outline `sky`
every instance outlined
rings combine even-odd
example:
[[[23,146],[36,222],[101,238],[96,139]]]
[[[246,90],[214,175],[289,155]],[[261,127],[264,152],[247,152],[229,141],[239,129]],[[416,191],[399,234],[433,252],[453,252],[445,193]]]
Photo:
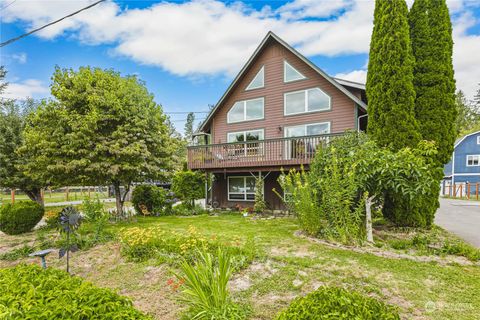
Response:
[[[205,118],[210,105],[216,103],[269,30],[273,31],[330,75],[359,82],[365,82],[370,38],[373,25],[374,1],[363,0],[220,1],[214,0],[162,1],[107,0],[99,5],[0,49],[0,64],[6,66],[9,85],[3,97],[22,99],[30,97],[37,99],[50,98],[50,79],[55,67],[79,69],[82,65],[116,70],[125,75],[134,74],[144,81],[148,89],[163,108],[179,131],[183,132],[186,116],[177,112],[196,112],[197,122]],[[454,49],[454,64],[457,87],[465,92],[468,98],[472,98],[480,84],[480,0],[447,0],[453,25]],[[0,0],[0,37],[2,42],[69,14],[96,1],[93,0]],[[411,6],[413,0],[406,1]]]

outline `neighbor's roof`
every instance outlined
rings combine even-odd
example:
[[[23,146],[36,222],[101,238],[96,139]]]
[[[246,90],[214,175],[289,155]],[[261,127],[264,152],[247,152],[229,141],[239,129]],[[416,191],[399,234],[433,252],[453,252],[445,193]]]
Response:
[[[230,92],[235,86],[238,81],[244,74],[255,58],[267,43],[269,39],[274,39],[299,58],[313,69],[357,104],[364,109],[367,110],[367,105],[344,87],[344,85],[365,90],[365,85],[347,80],[335,79],[331,77],[305,57],[271,31],[270,30],[249,59],[232,82],[223,95],[199,127],[198,131],[203,131],[205,126],[212,118],[219,107],[229,94]]]
[[[455,141],[454,148],[455,148],[463,141],[468,137],[473,135],[480,134],[480,131],[477,131],[466,135],[461,138],[460,138]]]

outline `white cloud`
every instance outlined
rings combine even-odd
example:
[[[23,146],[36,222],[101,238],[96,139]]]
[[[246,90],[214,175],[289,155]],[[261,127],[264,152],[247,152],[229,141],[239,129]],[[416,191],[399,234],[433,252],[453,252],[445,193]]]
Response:
[[[44,85],[41,81],[34,79],[28,79],[21,82],[10,82],[2,95],[2,98],[15,99],[25,99],[29,97],[36,98],[43,98],[48,95],[50,91],[48,87]]]
[[[348,80],[365,84],[366,83],[367,71],[365,70],[353,70],[353,71],[345,73],[338,73],[334,76],[337,78]]]
[[[27,61],[27,54],[23,52],[22,53],[14,54],[11,55],[11,58],[17,62],[21,64],[25,64]]]
[[[115,54],[128,57],[142,64],[158,66],[174,74],[195,78],[199,76],[223,74],[233,76],[241,67],[266,33],[271,29],[307,56],[323,55],[331,56],[355,54],[368,53],[373,19],[374,0],[294,0],[273,11],[268,5],[258,10],[239,2],[227,3],[216,0],[194,0],[189,2],[161,2],[142,9],[123,9],[114,2],[108,1],[41,32],[37,36],[47,39],[52,39],[64,35],[77,37],[81,42],[93,45],[109,43],[114,46],[111,51]],[[479,35],[470,35],[465,31],[473,24],[478,23],[468,15],[472,7],[480,5],[480,1],[468,0],[447,0],[454,19],[454,63],[459,87],[471,96],[479,76],[480,55],[478,55],[480,43]],[[21,21],[26,22],[28,28],[37,27],[83,7],[95,0],[55,1],[45,0],[41,1],[19,1],[2,12],[4,22]],[[345,73],[349,76],[360,77],[364,69]]]

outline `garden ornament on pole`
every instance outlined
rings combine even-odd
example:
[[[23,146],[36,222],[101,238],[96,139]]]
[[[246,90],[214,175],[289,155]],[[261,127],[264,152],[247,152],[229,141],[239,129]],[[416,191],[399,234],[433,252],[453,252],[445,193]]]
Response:
[[[66,245],[59,250],[59,258],[62,258],[66,253],[67,265],[67,272],[69,272],[69,253],[78,251],[78,247],[76,243],[71,244],[70,241],[71,235],[75,235],[75,230],[79,228],[82,218],[78,210],[71,206],[70,206],[63,209],[60,213],[60,232],[66,233]]]
[[[31,257],[40,257],[41,259],[41,264],[44,270],[45,268],[46,270],[46,261],[45,257],[52,252],[56,250],[53,249],[47,249],[39,251],[38,251],[28,255]]]

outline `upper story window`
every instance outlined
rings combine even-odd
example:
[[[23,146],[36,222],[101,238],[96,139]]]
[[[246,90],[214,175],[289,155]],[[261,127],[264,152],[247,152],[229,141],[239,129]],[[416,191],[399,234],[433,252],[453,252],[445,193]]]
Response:
[[[318,88],[309,89],[300,91],[285,93],[284,96],[284,115],[290,115],[304,113],[308,112],[323,111],[331,109],[331,98],[324,92]]]
[[[480,144],[480,135],[478,136],[477,137],[477,144]]]
[[[305,79],[307,78],[297,70],[286,61],[284,61],[284,82],[288,82],[300,80]]]
[[[469,166],[480,166],[480,155],[467,155],[467,161],[466,165]]]
[[[262,67],[250,83],[246,88],[246,90],[251,90],[261,88],[265,87],[264,86],[264,66],[262,66]]]
[[[263,119],[264,115],[264,98],[263,98],[250,99],[252,100],[237,101],[228,112],[227,117],[227,123],[234,123],[238,122],[254,120]]]

